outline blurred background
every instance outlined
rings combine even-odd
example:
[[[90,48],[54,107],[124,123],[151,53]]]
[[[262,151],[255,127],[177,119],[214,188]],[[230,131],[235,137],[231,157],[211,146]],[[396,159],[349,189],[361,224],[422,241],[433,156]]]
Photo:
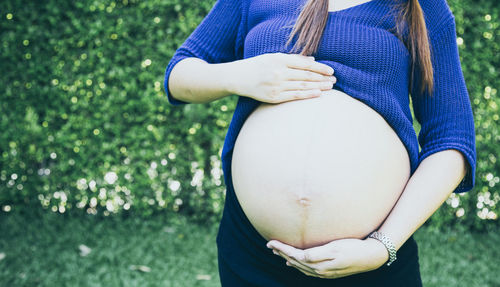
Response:
[[[224,202],[225,192],[220,157],[224,137],[236,103],[236,96],[212,103],[174,107],[168,104],[163,88],[164,70],[174,52],[208,13],[215,1],[159,0],[128,0],[36,1],[2,0],[0,11],[0,286],[219,286],[215,238]],[[500,211],[500,141],[498,89],[500,85],[500,6],[496,0],[447,0],[456,18],[458,47],[475,118],[477,149],[476,187],[466,194],[452,194],[446,202],[416,233],[424,286],[500,286],[500,232],[498,215]],[[421,129],[415,120],[415,130]]]

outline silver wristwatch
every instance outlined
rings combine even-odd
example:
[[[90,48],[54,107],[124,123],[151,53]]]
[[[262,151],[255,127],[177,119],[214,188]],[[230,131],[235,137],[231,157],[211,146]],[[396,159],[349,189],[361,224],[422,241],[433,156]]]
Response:
[[[383,233],[377,231],[373,231],[368,237],[373,238],[382,242],[388,251],[389,253],[389,259],[387,265],[388,266],[390,266],[396,259],[396,249],[394,245],[388,236],[387,236]]]

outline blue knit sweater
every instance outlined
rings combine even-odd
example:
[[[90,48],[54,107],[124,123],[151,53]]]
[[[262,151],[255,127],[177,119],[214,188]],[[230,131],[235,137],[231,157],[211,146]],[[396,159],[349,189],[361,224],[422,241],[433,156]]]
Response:
[[[391,126],[404,144],[409,155],[412,175],[423,159],[432,154],[443,150],[452,149],[460,151],[467,161],[468,171],[454,192],[459,193],[471,190],[475,183],[476,156],[474,122],[470,101],[461,67],[456,39],[455,18],[445,0],[418,0],[423,10],[431,48],[431,56],[434,72],[434,92],[431,98],[426,92],[420,93],[420,73],[417,65],[414,75],[414,89],[409,88],[411,73],[410,55],[402,41],[395,36],[395,19],[390,0],[373,0],[359,5],[338,11],[329,12],[326,26],[317,52],[313,55],[317,61],[333,67],[337,81],[333,88],[340,90],[365,103],[380,114]],[[175,53],[166,68],[164,86],[169,102],[174,105],[182,105],[187,103],[172,98],[168,85],[168,78],[173,67],[184,58],[191,57],[201,58],[209,63],[220,63],[249,58],[260,54],[279,52],[288,53],[293,45],[285,46],[289,34],[305,0],[218,0],[209,13]],[[261,103],[248,97],[239,96],[236,108],[225,139],[222,155],[222,164],[226,184],[231,185],[231,159],[235,140],[246,118]],[[413,106],[415,117],[422,127],[417,137],[413,127],[410,101]],[[406,30],[402,39],[407,39]]]

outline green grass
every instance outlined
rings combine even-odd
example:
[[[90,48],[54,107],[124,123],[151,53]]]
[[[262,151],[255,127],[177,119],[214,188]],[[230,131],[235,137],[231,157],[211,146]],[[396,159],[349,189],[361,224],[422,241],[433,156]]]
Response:
[[[64,216],[48,213],[35,217],[0,213],[0,259],[0,282],[0,286],[187,286],[219,286],[215,238],[218,226],[201,226],[190,223],[182,218],[165,219],[160,217],[143,220],[132,218],[126,219]],[[422,226],[415,235],[419,248],[420,262],[424,286],[462,286],[467,287],[500,286],[499,270],[500,262],[500,233],[472,234],[457,230],[437,231]],[[79,247],[82,243],[91,249],[87,256],[82,256]]]

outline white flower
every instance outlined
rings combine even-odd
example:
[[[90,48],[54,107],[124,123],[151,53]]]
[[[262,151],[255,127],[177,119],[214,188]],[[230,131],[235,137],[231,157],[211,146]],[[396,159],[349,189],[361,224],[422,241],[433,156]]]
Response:
[[[107,172],[105,176],[104,175],[104,179],[107,183],[111,184],[114,184],[118,178],[117,174],[114,172]]]

